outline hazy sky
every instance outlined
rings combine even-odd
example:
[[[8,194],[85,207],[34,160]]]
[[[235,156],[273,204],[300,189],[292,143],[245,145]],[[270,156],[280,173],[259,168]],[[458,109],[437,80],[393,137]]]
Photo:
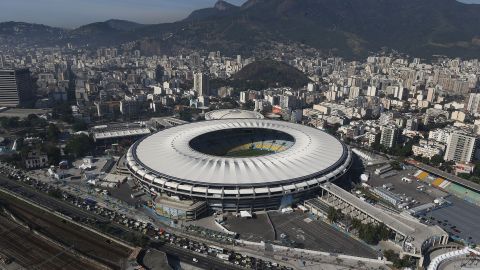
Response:
[[[36,23],[40,23],[52,26],[66,27],[71,28],[92,22],[103,21],[114,18],[134,21],[144,23],[151,23],[170,22],[185,18],[192,10],[213,6],[217,0],[15,0],[11,1],[5,0],[0,0],[0,22],[5,21],[19,21]],[[227,0],[227,2],[238,5],[242,4],[246,0]]]
[[[94,22],[103,21],[114,18],[134,21],[142,23],[153,23],[170,22],[185,18],[190,12],[196,9],[213,6],[216,0],[1,0],[0,17],[0,22],[5,21],[18,21],[47,24],[47,25],[71,28],[85,24]],[[227,0],[228,2],[239,5],[247,0]],[[480,0],[458,0],[467,3],[475,3],[480,4]]]

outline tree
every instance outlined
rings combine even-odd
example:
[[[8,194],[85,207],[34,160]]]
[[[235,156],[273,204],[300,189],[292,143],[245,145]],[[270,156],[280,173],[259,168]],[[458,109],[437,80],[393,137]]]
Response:
[[[393,160],[390,164],[394,170],[401,170],[403,169],[399,161],[394,160],[394,162]]]
[[[69,123],[73,123],[75,120],[72,113],[72,110],[69,104],[65,103],[61,103],[54,107],[52,111],[52,115],[54,119],[59,119],[65,122]]]
[[[190,110],[186,108],[184,110],[180,111],[180,119],[186,121],[190,122],[192,119],[192,114]]]
[[[253,110],[255,108],[255,104],[254,101],[249,99],[249,101],[248,99],[244,105],[244,108],[248,110]]]
[[[17,117],[1,117],[0,120],[0,125],[4,128],[15,128],[20,126],[19,118]]]
[[[83,131],[87,130],[88,126],[87,125],[84,121],[80,120],[76,120],[72,126],[72,129],[77,132],[79,131]]]
[[[47,143],[42,146],[42,151],[45,152],[48,158],[50,164],[54,165],[58,165],[60,163],[61,159],[61,152],[60,150],[55,144],[51,143]]]
[[[377,229],[380,241],[381,240],[385,240],[389,239],[391,235],[391,232],[383,223],[379,225],[378,224]]]
[[[397,268],[403,268],[414,267],[415,265],[415,260],[411,259],[413,258],[409,256],[404,256],[401,260],[399,256],[399,255],[392,250],[385,250],[384,252],[384,256],[388,261],[392,262],[394,267]]]
[[[48,126],[47,130],[46,135],[47,140],[51,142],[55,142],[58,141],[59,135],[60,135],[60,131],[56,125],[52,123],[51,122]]]
[[[343,214],[340,209],[336,209],[332,207],[329,207],[327,215],[328,220],[331,222],[335,222],[343,218]]]
[[[330,222],[335,222],[337,218],[337,212],[335,208],[331,207],[328,208],[327,217]]]
[[[67,142],[65,149],[66,152],[71,155],[75,158],[78,158],[86,156],[87,154],[91,154],[93,151],[93,143],[90,137],[84,134],[80,134],[82,135],[76,135],[70,138]]]
[[[437,166],[441,164],[444,160],[442,156],[440,155],[436,155],[434,156],[430,159],[430,163],[435,166]]]

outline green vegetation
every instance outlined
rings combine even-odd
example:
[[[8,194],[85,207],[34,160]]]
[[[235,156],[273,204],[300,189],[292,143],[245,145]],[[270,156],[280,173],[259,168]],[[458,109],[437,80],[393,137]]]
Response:
[[[38,116],[34,114],[29,114],[26,119],[21,119],[17,117],[0,117],[0,125],[1,127],[6,129],[19,128],[30,128],[45,127],[46,125],[46,120],[38,117]]]
[[[331,222],[336,222],[344,218],[344,214],[342,213],[340,209],[336,209],[333,207],[329,207],[327,215],[328,220]]]
[[[58,139],[61,132],[60,131],[57,126],[51,123],[48,126],[46,133],[46,139],[51,142],[56,142]]]
[[[412,155],[412,147],[414,144],[414,140],[413,140],[401,145],[403,144],[398,144],[390,148],[384,146],[379,143],[375,143],[372,145],[372,149],[381,152],[391,155],[402,157],[408,157]]]
[[[416,263],[414,259],[409,256],[404,256],[401,260],[399,256],[399,255],[392,250],[388,250],[384,251],[384,256],[387,260],[392,262],[394,267],[399,269],[404,268],[411,268],[415,267]]]
[[[53,118],[59,120],[72,124],[75,120],[72,114],[71,106],[67,103],[60,103],[53,108],[52,113]]]
[[[472,173],[473,174],[459,173],[458,176],[467,180],[480,184],[480,161],[478,161],[474,163],[475,167]]]
[[[179,112],[179,118],[182,120],[190,122],[192,121],[192,118],[193,114],[191,109],[189,108],[184,108],[183,110]]]
[[[379,241],[388,239],[392,236],[392,232],[383,224],[376,225],[368,223],[369,224],[363,224],[360,220],[356,219],[352,219],[351,225],[353,229],[357,230],[359,238],[369,244],[374,245],[378,244]]]
[[[258,90],[265,89],[269,87],[275,87],[286,86],[294,88],[299,88],[305,86],[310,81],[304,73],[294,67],[282,62],[271,60],[258,60],[246,66],[234,75],[232,80],[227,83],[234,88],[245,90],[250,89]]]
[[[49,163],[52,165],[57,165],[60,163],[61,159],[61,152],[59,148],[53,143],[49,142],[41,145],[41,151],[45,153],[47,155]]]
[[[84,121],[80,120],[75,120],[75,121],[72,126],[72,129],[76,132],[80,131],[84,131],[88,129],[88,126]]]
[[[393,170],[401,170],[403,169],[399,161],[393,160],[395,161],[390,162],[391,167],[392,165]]]
[[[70,138],[67,142],[65,148],[65,152],[75,158],[80,158],[85,156],[89,154],[92,154],[94,147],[92,139],[88,136],[83,134],[79,135],[76,135]]]

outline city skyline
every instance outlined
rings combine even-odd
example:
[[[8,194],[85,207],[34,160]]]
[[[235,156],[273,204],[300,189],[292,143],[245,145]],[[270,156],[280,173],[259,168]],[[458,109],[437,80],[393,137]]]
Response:
[[[178,1],[162,0],[155,1],[153,0],[124,0],[120,1],[104,0],[100,1],[90,0],[81,1],[69,0],[46,0],[42,1],[24,0],[10,1],[3,3],[0,12],[1,21],[19,21],[31,23],[35,23],[64,28],[75,28],[86,24],[113,19],[127,20],[147,24],[161,23],[178,21],[186,17],[193,11],[198,9],[212,7],[216,2],[216,0],[182,0]],[[243,4],[246,0],[228,0],[227,2],[237,5]]]

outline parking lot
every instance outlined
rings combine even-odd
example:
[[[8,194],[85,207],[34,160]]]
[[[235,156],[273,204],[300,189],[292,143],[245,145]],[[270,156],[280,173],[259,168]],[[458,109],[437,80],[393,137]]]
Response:
[[[478,244],[480,243],[480,230],[478,230],[480,222],[480,208],[477,206],[453,196],[449,196],[445,199],[452,203],[451,205],[429,212],[422,216],[428,221],[428,224],[436,224],[446,231],[455,239],[462,239],[468,242]]]
[[[381,187],[382,185],[391,183],[393,186],[392,192],[402,196],[412,197],[411,198],[418,202],[414,205],[419,205],[433,202],[434,199],[441,197],[447,196],[447,193],[437,189],[433,187],[430,187],[424,183],[417,180],[414,175],[417,170],[418,169],[408,168],[407,169],[399,171],[398,170],[396,175],[384,178],[383,178],[373,173],[374,169],[369,170],[370,174],[370,178],[367,183],[368,184],[373,187]],[[410,183],[402,181],[403,176],[409,178],[414,181]],[[425,191],[418,191],[417,188],[422,185],[425,187]]]
[[[268,218],[266,214],[262,213],[263,214],[257,214],[255,218],[248,219],[246,218],[236,217],[232,215],[229,215],[225,223],[225,227],[232,231],[240,234],[240,238],[245,240],[252,241],[271,241],[275,240],[275,236],[272,225],[268,222]]]
[[[282,213],[278,211],[269,211],[268,214],[272,223],[270,224],[266,213],[257,214],[254,218],[228,217],[226,223],[225,227],[232,231],[239,233],[240,238],[249,241],[269,241],[274,244],[285,246],[342,254],[372,258],[377,258],[377,252],[370,247],[334,228],[330,225],[322,221],[312,217],[307,213],[297,211],[290,213]]]
[[[340,231],[322,221],[311,218],[308,213],[297,212],[289,213],[272,212],[270,215],[271,219],[277,233],[277,240],[284,242],[287,241],[295,241],[300,248],[357,256],[371,258],[378,258],[375,250]]]
[[[425,182],[417,180],[414,175],[418,169],[406,167],[407,169],[399,171],[394,176],[383,178],[373,173],[374,169],[370,168],[370,178],[367,183],[373,187],[378,187],[389,183],[393,184],[391,191],[399,195],[410,197],[418,202],[411,207],[433,202],[434,199],[442,197],[446,199],[450,204],[428,212],[419,216],[422,222],[431,225],[438,225],[447,232],[454,239],[476,244],[480,243],[480,231],[476,230],[480,223],[480,207],[454,196],[434,187],[430,186]],[[414,181],[410,183],[402,181],[402,177],[408,177]],[[419,185],[423,185],[425,189],[422,191],[416,190]]]

